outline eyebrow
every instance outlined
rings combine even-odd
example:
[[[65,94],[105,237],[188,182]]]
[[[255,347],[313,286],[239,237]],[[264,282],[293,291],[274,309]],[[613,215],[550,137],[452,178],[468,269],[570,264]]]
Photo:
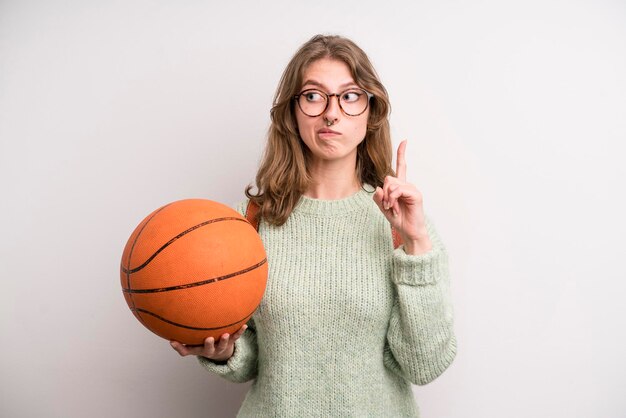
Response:
[[[323,88],[328,90],[325,85],[317,81],[313,80],[307,80],[303,83],[302,87],[304,88],[304,86],[311,85]],[[340,90],[341,89],[348,87],[352,87],[352,86],[360,88],[354,81],[350,81],[339,86]]]

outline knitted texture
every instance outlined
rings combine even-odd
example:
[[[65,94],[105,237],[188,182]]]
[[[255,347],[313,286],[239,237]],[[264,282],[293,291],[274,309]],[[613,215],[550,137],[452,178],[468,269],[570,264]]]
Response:
[[[403,247],[393,250],[390,225],[373,201],[371,192],[362,190],[348,198],[328,201],[302,197],[285,224],[277,228],[261,221],[259,231],[266,249],[269,266],[269,276],[265,294],[246,331],[236,343],[234,355],[223,365],[202,357],[198,361],[209,370],[233,382],[254,381],[239,411],[241,417],[419,417],[410,384],[424,385],[437,377],[451,364],[456,352],[446,250],[428,217],[427,228],[433,247],[428,253],[416,256],[405,254]],[[239,213],[245,213],[246,201],[238,206]]]

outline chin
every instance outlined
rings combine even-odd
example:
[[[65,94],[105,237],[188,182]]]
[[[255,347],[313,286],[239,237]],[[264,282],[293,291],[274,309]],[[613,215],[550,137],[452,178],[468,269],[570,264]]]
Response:
[[[316,154],[316,158],[329,161],[336,161],[340,160],[349,159],[352,153],[348,152],[343,152],[340,150],[335,149],[333,150],[329,150],[321,152]]]

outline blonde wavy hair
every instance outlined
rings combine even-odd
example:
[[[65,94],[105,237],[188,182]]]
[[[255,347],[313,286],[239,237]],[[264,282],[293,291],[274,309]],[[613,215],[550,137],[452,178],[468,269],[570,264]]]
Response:
[[[252,192],[253,186],[249,185],[245,192],[247,197],[259,206],[258,215],[269,223],[278,226],[284,224],[302,195],[311,183],[311,176],[306,165],[311,153],[300,137],[295,112],[295,103],[294,96],[300,92],[305,71],[312,62],[324,58],[339,60],[347,64],[357,85],[363,89],[373,94],[369,104],[369,114],[365,139],[358,145],[356,171],[361,185],[382,186],[386,175],[395,175],[391,166],[392,158],[392,150],[388,118],[390,111],[388,94],[365,52],[349,39],[339,36],[316,35],[300,47],[286,67],[279,82],[274,98],[273,106],[270,112],[271,120],[266,146],[256,178],[256,193]]]

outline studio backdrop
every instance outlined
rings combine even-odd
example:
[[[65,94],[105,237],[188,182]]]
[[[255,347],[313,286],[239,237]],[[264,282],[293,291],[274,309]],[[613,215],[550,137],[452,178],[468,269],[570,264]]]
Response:
[[[274,92],[284,67],[299,46],[317,33],[349,36],[367,52],[390,95],[393,148],[407,138],[408,177],[423,194],[425,211],[433,220],[449,252],[458,354],[450,368],[430,385],[412,387],[424,418],[621,417],[626,415],[625,339],[624,202],[626,119],[626,4],[616,0],[448,1],[267,1],[263,2],[155,1],[1,0],[0,11],[0,417],[234,417],[250,384],[232,384],[206,372],[194,358],[180,358],[167,342],[143,328],[127,308],[119,282],[120,259],[125,241],[142,218],[162,204],[185,198],[207,198],[233,206],[244,198],[243,189],[252,182],[264,147]]]

